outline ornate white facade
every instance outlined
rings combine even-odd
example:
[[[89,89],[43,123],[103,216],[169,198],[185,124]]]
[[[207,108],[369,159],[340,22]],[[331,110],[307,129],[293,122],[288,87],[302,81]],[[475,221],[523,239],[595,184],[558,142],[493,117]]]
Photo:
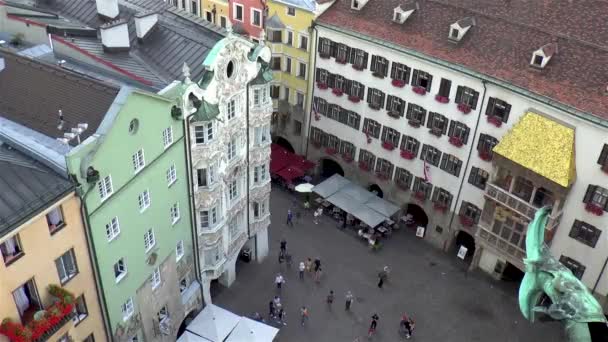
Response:
[[[164,92],[178,94],[180,110],[187,126],[191,179],[200,271],[205,302],[211,303],[210,282],[217,278],[223,286],[230,286],[236,278],[235,266],[239,253],[245,246],[252,251],[252,257],[260,261],[268,254],[268,229],[270,222],[269,202],[270,186],[269,164],[270,158],[270,126],[272,106],[269,90],[267,66],[270,59],[269,48],[230,34],[213,48],[203,63],[207,71],[202,80],[197,82],[190,80],[188,67],[184,66],[185,81],[175,84]]]

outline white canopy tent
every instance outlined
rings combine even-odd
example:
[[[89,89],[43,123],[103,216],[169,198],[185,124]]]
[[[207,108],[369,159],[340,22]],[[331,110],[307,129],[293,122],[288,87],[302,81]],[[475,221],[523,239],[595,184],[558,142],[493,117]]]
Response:
[[[186,331],[203,338],[211,342],[223,342],[235,327],[238,323],[241,317],[229,311],[212,304],[209,304],[201,311],[187,327]],[[198,340],[202,342],[206,340]]]
[[[399,212],[399,207],[381,198],[374,196],[368,200],[365,204],[367,206],[381,214],[387,217],[394,215],[398,210]]]
[[[279,330],[270,326],[242,316],[241,319],[235,328],[225,341],[226,342],[268,342],[273,340],[277,334]]]
[[[334,175],[314,187],[312,191],[324,198],[328,198],[346,185],[351,182],[338,174],[334,174]]]

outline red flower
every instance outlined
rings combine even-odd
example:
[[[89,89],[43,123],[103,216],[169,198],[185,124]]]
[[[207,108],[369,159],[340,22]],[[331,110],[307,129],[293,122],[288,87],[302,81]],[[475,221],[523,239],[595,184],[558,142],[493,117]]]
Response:
[[[491,161],[492,159],[492,154],[488,151],[481,150],[483,151],[479,151],[479,155],[480,159],[484,160],[485,161]]]
[[[317,87],[322,90],[328,89],[328,87],[327,83],[317,82]]]
[[[391,83],[394,87],[398,87],[401,88],[405,86],[405,82],[404,80],[394,79],[391,82]]]
[[[358,165],[360,169],[367,172],[368,170],[369,172],[369,168],[368,165],[364,162],[360,161]]]
[[[487,121],[497,127],[501,127],[502,123],[502,120],[496,116],[490,115],[488,116],[487,117]]]
[[[470,113],[471,109],[471,106],[468,105],[463,103],[459,103],[457,106],[458,110],[465,114],[466,114]]]
[[[444,96],[438,95],[436,95],[435,98],[436,101],[442,103],[447,103],[449,102],[449,98]]]
[[[460,223],[464,226],[469,227],[473,226],[474,222],[472,219],[464,215],[460,215]]]
[[[347,60],[346,62],[346,58],[337,58],[336,57],[335,62],[341,64],[346,64]]]
[[[349,163],[353,161],[353,159],[350,155],[346,154],[342,154],[342,158],[345,162]]]
[[[422,201],[426,200],[426,193],[421,191],[418,191],[414,193],[414,197],[419,200]]]
[[[332,92],[334,95],[338,96],[338,97],[343,95],[343,90],[339,88],[334,88],[333,87]]]
[[[456,136],[453,136],[449,138],[449,142],[453,145],[457,147],[459,147],[463,146],[463,142],[461,138]]]
[[[412,86],[412,91],[416,93],[417,94],[421,95],[425,95],[426,93],[426,88],[419,86],[414,86],[413,88]]]
[[[434,209],[443,213],[447,210],[447,206],[443,205],[445,204],[435,202],[433,208],[434,206]]]
[[[400,155],[401,157],[405,159],[410,160],[414,159],[415,156],[414,153],[411,152],[406,150],[401,150]]]
[[[325,152],[330,155],[333,155],[337,153],[337,150],[333,148],[329,148],[329,147],[325,149]]]
[[[356,103],[360,102],[361,99],[357,96],[350,95],[349,97],[348,95],[348,100],[354,103]]]
[[[603,211],[602,207],[598,206],[597,204],[593,203],[589,202],[591,203],[587,203],[585,207],[585,210],[597,216],[601,216],[603,215]]]
[[[391,151],[394,150],[395,147],[394,144],[388,141],[384,141],[382,144],[382,147],[387,150]]]

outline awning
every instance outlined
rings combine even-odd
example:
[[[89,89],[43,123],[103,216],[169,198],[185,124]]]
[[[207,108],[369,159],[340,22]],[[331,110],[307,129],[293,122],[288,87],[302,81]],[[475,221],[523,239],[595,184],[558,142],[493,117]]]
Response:
[[[343,187],[340,191],[351,197],[355,201],[362,204],[366,202],[372,198],[377,196],[371,192],[354,183],[349,183]]]
[[[286,167],[276,173],[279,177],[283,178],[286,181],[291,182],[293,179],[304,176],[304,172],[301,170],[295,167]]]
[[[360,205],[359,209],[358,209],[350,214],[365,223],[371,227],[376,227],[389,218],[368,207],[364,205]]]
[[[279,145],[273,143],[271,146],[271,151],[270,172],[277,173],[284,168],[289,167],[294,167],[304,172],[305,172],[315,167],[315,163],[306,159],[302,156],[298,155],[287,150]]]
[[[313,192],[319,195],[324,198],[328,198],[329,197],[351,182],[338,174],[334,174],[334,175],[317,185],[313,188]]]
[[[338,192],[325,199],[328,200],[327,201],[341,209],[349,213],[355,213],[358,209],[360,211],[361,203],[355,201],[349,196],[343,192]]]
[[[292,154],[289,157],[290,162],[290,166],[293,166],[305,171],[312,169],[315,165],[315,163],[306,159],[302,156],[296,154]]]
[[[238,323],[240,319],[239,316],[229,311],[209,303],[194,319],[187,327],[186,331],[198,336],[202,337],[212,342],[223,342]]]
[[[401,208],[381,198],[374,196],[368,200],[365,204],[367,206],[381,214],[385,216],[389,217],[395,214]]]
[[[234,329],[225,341],[226,342],[269,342],[273,341],[279,330],[273,327],[245,317],[242,317]]]

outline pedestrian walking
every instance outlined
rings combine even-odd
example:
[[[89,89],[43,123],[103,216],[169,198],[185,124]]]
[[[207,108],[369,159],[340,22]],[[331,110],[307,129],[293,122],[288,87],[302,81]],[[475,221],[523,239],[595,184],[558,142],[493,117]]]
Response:
[[[280,250],[282,254],[285,254],[286,252],[286,247],[287,241],[284,239],[283,238],[280,242]]]
[[[327,296],[326,301],[329,309],[331,310],[332,305],[334,300],[334,291],[332,290],[330,290],[329,294]]]
[[[273,299],[273,306],[275,309],[275,311],[281,308],[282,308],[281,300],[279,296],[275,296]]]
[[[400,324],[401,327],[405,333],[405,338],[409,340],[412,336],[415,324],[413,319],[406,314],[403,314]]]
[[[286,224],[292,226],[293,228],[293,213],[290,208],[289,210],[288,208],[287,216],[287,220]]]
[[[300,310],[301,318],[301,325],[304,326],[309,317],[308,309],[304,306],[302,306]]]
[[[384,270],[382,270],[378,275],[379,281],[377,285],[379,289],[380,288],[381,289],[388,276],[388,273]]]
[[[345,309],[346,311],[350,311],[350,310],[354,297],[351,291],[349,291],[351,290],[347,291],[345,298]]]
[[[279,291],[281,290],[282,286],[285,282],[285,280],[283,276],[279,273],[275,278],[275,282],[276,286]]]
[[[283,308],[282,308],[278,310],[277,318],[277,322],[286,326],[288,324],[285,321],[285,316],[286,316],[285,312]]]
[[[308,272],[312,272],[312,268],[313,262],[311,258],[310,257],[308,258],[307,259],[305,263],[307,273]]]
[[[314,216],[313,220],[316,225],[320,224],[319,223],[319,219],[322,214],[323,214],[323,210],[322,208],[319,208],[314,212],[313,216]]]
[[[375,312],[372,317],[372,319],[369,330],[368,331],[368,337],[371,337],[375,333],[377,326],[377,322],[379,319],[379,317]]]
[[[273,301],[271,300],[269,303],[269,320],[271,320],[275,315],[275,305]]]
[[[319,258],[316,258],[314,262],[314,270],[315,272],[318,271],[318,270],[321,266],[321,262]]]
[[[306,268],[305,264],[306,263],[302,261],[299,265],[299,276],[300,280],[303,280],[304,278],[304,273]]]
[[[322,269],[320,266],[315,273],[314,276],[314,280],[318,283],[320,283],[320,281],[322,274]]]

